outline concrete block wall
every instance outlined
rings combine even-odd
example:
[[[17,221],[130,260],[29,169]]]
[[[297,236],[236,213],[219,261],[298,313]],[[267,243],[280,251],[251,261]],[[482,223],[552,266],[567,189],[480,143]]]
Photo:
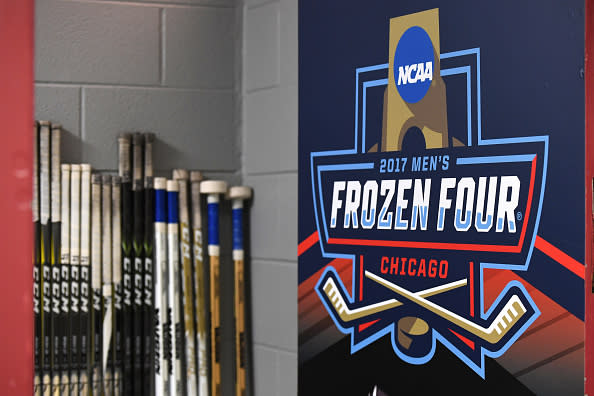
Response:
[[[255,193],[250,215],[252,326],[254,370],[253,395],[297,395],[297,0],[38,0],[36,4],[35,37],[35,118],[61,122],[65,130],[63,156],[64,162],[91,162],[96,169],[116,171],[117,163],[116,136],[123,131],[151,131],[156,133],[155,162],[158,174],[175,167],[203,169],[209,177],[253,185]],[[228,379],[233,376],[232,271],[230,255],[222,257],[222,304],[223,370]],[[233,395],[233,383],[224,382],[223,395]],[[230,241],[222,239],[224,252]]]
[[[243,0],[243,77],[242,136],[243,146],[242,171],[244,182],[254,187],[255,195],[251,212],[251,267],[253,314],[254,394],[260,396],[293,396],[297,394],[297,119],[297,30],[298,0]]]
[[[239,132],[241,97],[241,8],[232,0],[37,0],[35,10],[35,117],[62,123],[65,131],[63,145],[63,162],[89,162],[96,170],[117,171],[117,135],[124,131],[153,131],[156,135],[154,161],[157,175],[170,176],[171,168],[178,167],[203,170],[209,178],[221,178],[236,185],[241,182],[241,159],[242,143]],[[233,378],[233,270],[230,252],[230,209],[227,203],[221,219],[222,267],[221,273],[222,307],[222,366],[224,378]],[[232,380],[223,384],[223,395],[234,395]]]
[[[35,74],[36,118],[51,119],[62,123],[67,132],[64,157],[66,161],[89,161],[97,169],[117,169],[117,135],[123,131],[154,131],[159,141],[156,147],[156,167],[161,170],[184,166],[221,174],[237,175],[239,179],[241,143],[238,136],[239,114],[236,110],[239,103],[240,39],[238,12],[233,0],[166,0],[160,1],[40,0],[36,2],[35,35]]]

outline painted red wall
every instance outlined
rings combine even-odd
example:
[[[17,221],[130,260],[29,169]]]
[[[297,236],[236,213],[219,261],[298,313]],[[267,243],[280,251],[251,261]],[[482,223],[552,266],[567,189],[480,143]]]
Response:
[[[594,318],[593,307],[594,300],[592,292],[592,282],[594,263],[592,259],[592,249],[594,242],[593,234],[594,210],[592,203],[594,188],[594,65],[593,61],[594,51],[594,0],[586,0],[585,11],[585,20],[586,24],[585,35],[585,92],[586,98],[585,102],[586,126],[586,179],[585,183],[586,189],[586,229],[587,236],[586,241],[586,263],[587,267],[585,283],[586,291],[586,337],[585,378],[586,376],[585,394],[594,394],[594,373],[593,369],[594,363],[594,329],[593,322]]]
[[[0,212],[1,216],[0,239],[0,315],[0,395],[30,395],[33,389],[33,349],[32,278],[32,216],[31,212],[32,180],[33,64],[33,0],[0,0],[0,138]]]

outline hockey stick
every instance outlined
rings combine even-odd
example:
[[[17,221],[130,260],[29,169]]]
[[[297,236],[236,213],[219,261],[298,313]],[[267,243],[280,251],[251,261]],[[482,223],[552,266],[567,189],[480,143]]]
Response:
[[[472,334],[492,344],[499,342],[513,327],[522,317],[526,313],[526,309],[517,295],[513,295],[505,305],[487,329],[478,325],[418,295],[388,281],[366,270],[365,275],[370,279],[395,292],[404,298],[421,306]]]
[[[395,299],[391,299],[357,308],[351,308],[345,298],[341,291],[337,286],[333,278],[328,278],[324,284],[322,289],[330,301],[335,312],[343,322],[349,322],[355,320],[403,305],[403,303]],[[442,285],[415,293],[419,296],[425,298],[455,289],[459,287],[466,286],[467,280],[463,279],[458,281],[453,282]]]
[[[74,376],[70,373],[75,370],[72,363],[72,347],[70,343],[72,339],[70,323],[70,219],[70,165],[66,164],[61,164],[61,244],[60,267],[60,277],[61,281],[60,292],[61,309],[63,333],[61,342],[62,348],[62,356],[63,368],[61,382],[62,390],[62,394],[67,394],[73,389],[73,385],[69,380]]]
[[[155,222],[154,226],[155,256],[155,265],[154,290],[155,298],[154,302],[155,314],[155,323],[154,325],[155,337],[154,341],[155,353],[154,369],[155,373],[155,396],[163,396],[169,394],[170,384],[170,358],[168,324],[168,279],[167,256],[167,211],[166,189],[167,183],[165,178],[159,177],[154,179],[155,195]]]
[[[133,318],[132,301],[133,284],[132,277],[132,231],[131,227],[132,221],[131,163],[131,138],[130,134],[124,133],[118,139],[119,157],[118,166],[122,184],[121,191],[122,204],[121,208],[122,228],[121,238],[122,244],[122,277],[123,277],[121,293],[123,304],[123,308],[118,319],[115,320],[121,330],[122,378],[123,394],[127,396],[133,396],[133,390],[132,343],[133,342],[132,323]]]
[[[101,359],[102,357],[102,312],[103,314],[102,303],[102,250],[101,231],[102,233],[101,210],[101,187],[102,179],[100,174],[92,174],[91,197],[91,271],[92,283],[91,281],[92,295],[91,326],[92,334],[90,348],[92,376],[90,379],[92,392],[93,395],[103,395],[103,385]]]
[[[167,249],[168,253],[168,276],[169,274],[168,300],[171,311],[170,322],[171,336],[172,370],[172,376],[170,379],[170,389],[169,394],[173,395],[182,394],[183,384],[182,361],[182,336],[181,332],[183,324],[181,318],[180,274],[179,269],[179,254],[178,215],[179,211],[178,194],[179,193],[178,182],[173,180],[167,180],[167,195],[168,217],[167,235],[168,243]]]
[[[40,254],[41,246],[40,211],[39,186],[39,124],[34,121],[33,130],[34,139],[33,148],[33,192],[32,207],[34,230],[33,281],[34,331],[34,396],[42,396],[41,378],[42,339],[41,326],[41,299],[42,295],[41,290],[42,285],[41,280]]]
[[[75,209],[70,218],[74,228],[80,226],[80,259],[73,249],[79,245],[76,239],[71,245],[71,258],[73,265],[71,269],[72,281],[71,290],[74,295],[75,282],[80,278],[78,285],[80,306],[80,314],[77,323],[77,332],[73,328],[73,333],[78,335],[79,395],[88,395],[91,387],[92,369],[91,361],[92,357],[91,341],[94,330],[91,326],[91,319],[92,307],[90,303],[92,297],[90,293],[92,289],[90,259],[91,245],[90,241],[91,211],[91,166],[87,164],[71,165],[72,174],[71,176],[72,192],[71,207]],[[77,238],[78,232],[72,230],[70,234]],[[74,265],[76,256],[79,265]],[[76,278],[73,274],[76,269]],[[80,206],[76,201],[80,200]]]
[[[200,184],[201,193],[207,195],[208,213],[208,250],[210,265],[210,300],[211,324],[211,396],[221,396],[221,382],[220,349],[221,345],[220,334],[220,255],[219,232],[219,205],[220,195],[226,193],[227,189],[227,183],[223,181],[210,180],[204,181]]]
[[[144,340],[143,317],[144,309],[143,300],[144,288],[143,284],[144,280],[144,251],[143,247],[144,233],[143,229],[144,225],[144,198],[143,175],[143,147],[144,139],[141,133],[134,133],[132,139],[132,183],[133,237],[132,241],[134,261],[133,268],[133,298],[132,309],[133,313],[132,332],[133,351],[132,355],[133,365],[133,378],[127,380],[133,382],[133,390],[135,395],[144,395],[144,379],[143,346]]]
[[[243,239],[243,213],[244,201],[252,197],[252,191],[250,187],[242,186],[237,186],[229,188],[229,197],[232,201],[233,247],[233,257],[235,269],[234,278],[235,336],[235,356],[236,378],[236,396],[245,396],[246,388],[247,348],[245,336],[245,317],[246,313],[245,300],[244,252]]]
[[[121,333],[121,327],[119,323],[122,308],[121,293],[121,284],[122,278],[121,274],[122,266],[121,231],[122,226],[121,221],[121,178],[118,176],[112,176],[112,240],[111,244],[112,252],[112,266],[113,300],[113,309],[112,340],[113,378],[114,385],[113,386],[115,396],[120,396],[122,393],[122,386]],[[119,285],[119,295],[116,291],[116,285]]]
[[[51,248],[51,295],[52,307],[51,322],[52,344],[52,395],[60,395],[61,391],[61,380],[68,382],[68,376],[64,377],[64,371],[67,371],[63,357],[63,347],[62,342],[66,332],[67,315],[63,315],[60,305],[61,299],[60,293],[61,289],[61,266],[60,262],[61,258],[61,186],[60,182],[61,170],[60,158],[61,125],[54,123],[51,127],[51,158],[50,162],[51,210],[51,239],[52,243]]]
[[[208,380],[209,374],[208,363],[208,353],[209,335],[207,323],[206,292],[205,270],[204,266],[203,257],[202,224],[200,190],[200,183],[202,180],[202,174],[198,171],[192,171],[190,174],[191,186],[192,222],[193,231],[192,235],[195,302],[194,302],[196,338],[196,356],[198,375],[197,381],[198,395],[209,395]]]
[[[179,189],[179,224],[180,240],[181,278],[184,338],[183,336],[184,346],[183,350],[185,355],[184,366],[184,370],[186,379],[185,384],[185,394],[188,396],[197,396],[196,364],[195,343],[195,334],[193,310],[193,288],[190,227],[188,190],[189,172],[184,169],[177,169],[173,171],[173,178],[178,181]]]
[[[113,357],[111,351],[113,351],[112,344],[113,320],[113,308],[112,261],[112,183],[111,176],[103,174],[102,179],[101,208],[101,247],[102,251],[101,256],[102,280],[102,314],[101,367],[103,385],[103,389],[105,396],[109,396],[113,395]]]
[[[153,266],[154,224],[154,198],[153,175],[153,150],[154,134],[145,132],[144,137],[144,238],[143,242],[144,256],[144,261],[143,304],[144,310],[143,315],[144,343],[143,347],[144,355],[144,394],[149,395],[155,395],[155,375],[154,368],[155,350],[153,345],[154,333],[149,330],[153,328],[155,315],[154,310],[154,292],[153,288],[154,270]]]
[[[50,395],[51,390],[52,340],[50,331],[51,303],[51,278],[50,257],[51,253],[50,214],[51,201],[50,192],[50,123],[46,121],[40,121],[39,155],[40,159],[39,167],[40,177],[40,192],[39,196],[40,202],[41,243],[40,258],[42,273],[41,282],[42,290],[41,299],[42,311],[41,316],[42,392],[43,396]]]

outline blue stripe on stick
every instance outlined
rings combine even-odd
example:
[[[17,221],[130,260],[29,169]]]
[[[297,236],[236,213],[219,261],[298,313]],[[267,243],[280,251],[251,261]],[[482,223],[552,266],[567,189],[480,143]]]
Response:
[[[172,224],[179,223],[179,213],[178,191],[167,191],[168,206],[167,204],[168,210],[168,223]]]
[[[167,201],[166,190],[162,189],[155,189],[155,222],[163,223],[167,222]]]
[[[232,213],[233,235],[233,250],[243,250],[243,211],[240,207],[236,209],[233,209]]]
[[[219,246],[219,203],[208,203],[208,245],[214,245]]]

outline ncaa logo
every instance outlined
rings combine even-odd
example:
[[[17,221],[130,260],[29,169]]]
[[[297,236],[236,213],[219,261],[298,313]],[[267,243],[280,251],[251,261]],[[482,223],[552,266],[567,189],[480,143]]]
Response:
[[[409,103],[417,103],[425,96],[431,84],[433,77],[434,53],[433,45],[429,36],[425,30],[418,26],[413,26],[405,31],[398,43],[394,57],[394,77],[397,89],[403,100]]]

